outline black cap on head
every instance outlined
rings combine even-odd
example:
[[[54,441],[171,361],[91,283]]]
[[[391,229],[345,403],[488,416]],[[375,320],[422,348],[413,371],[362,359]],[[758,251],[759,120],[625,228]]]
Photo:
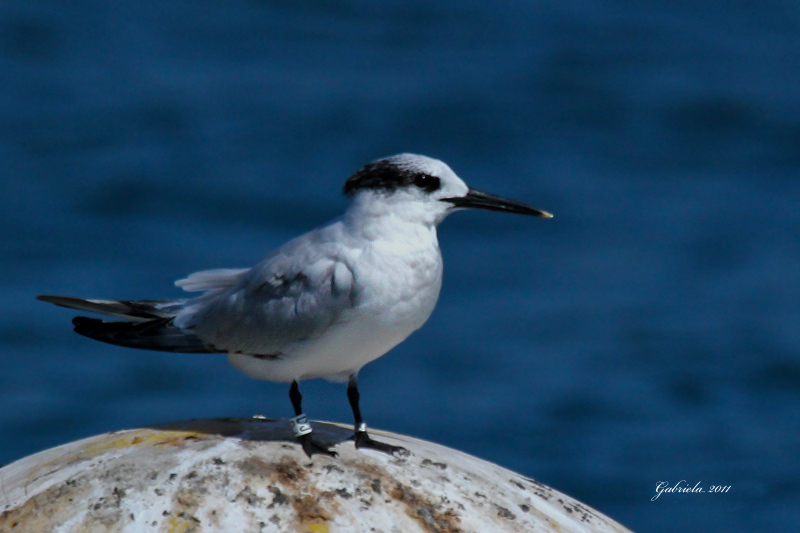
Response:
[[[440,179],[436,177],[409,166],[401,164],[394,158],[386,158],[367,164],[349,178],[345,184],[343,191],[346,196],[351,197],[361,190],[370,190],[388,193],[414,185],[423,191],[428,193],[438,190],[441,185]]]

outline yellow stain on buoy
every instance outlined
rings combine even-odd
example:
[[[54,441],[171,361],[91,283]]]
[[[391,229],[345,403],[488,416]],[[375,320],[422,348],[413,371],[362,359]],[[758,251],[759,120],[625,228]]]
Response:
[[[197,523],[193,523],[181,517],[171,516],[163,523],[163,530],[169,533],[186,533],[192,529],[197,527]]]
[[[308,533],[329,533],[329,528],[327,524],[323,523],[312,523],[308,525]]]

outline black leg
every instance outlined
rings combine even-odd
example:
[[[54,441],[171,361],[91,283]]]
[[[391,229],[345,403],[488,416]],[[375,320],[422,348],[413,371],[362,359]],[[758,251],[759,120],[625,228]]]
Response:
[[[404,448],[372,440],[367,433],[366,425],[363,421],[359,405],[360,396],[357,387],[356,374],[350,375],[347,391],[348,398],[353,412],[355,424],[355,433],[352,438],[355,442],[356,448],[368,448],[383,452],[392,455],[395,453],[408,454],[408,451]]]
[[[296,416],[290,420],[296,437],[301,444],[306,454],[311,458],[314,453],[323,454],[335,457],[337,454],[324,445],[314,440],[311,434],[312,430],[307,418],[302,411],[302,396],[300,393],[297,381],[293,381],[290,390],[289,394]]]
[[[302,415],[302,395],[300,394],[299,387],[297,381],[293,381],[290,390],[289,396],[296,416]]]

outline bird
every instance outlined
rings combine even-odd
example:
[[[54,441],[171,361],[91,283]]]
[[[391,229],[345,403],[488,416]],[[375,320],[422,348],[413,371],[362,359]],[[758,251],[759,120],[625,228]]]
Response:
[[[119,346],[176,353],[224,353],[232,366],[255,379],[290,383],[289,395],[295,415],[290,421],[297,442],[309,457],[318,454],[337,456],[331,447],[315,439],[312,426],[303,410],[298,381],[320,378],[347,383],[347,396],[354,416],[354,446],[394,455],[408,453],[406,449],[371,439],[362,416],[357,381],[358,371],[402,342],[427,321],[437,302],[442,284],[443,264],[436,228],[453,211],[472,208],[548,218],[553,214],[519,202],[468,187],[445,162],[427,156],[403,153],[369,162],[348,178],[342,190],[350,202],[343,215],[284,244],[251,268],[202,270],[174,283],[185,291],[200,293],[193,298],[157,300],[109,300],[40,295],[37,299],[64,307],[113,317],[111,321],[80,316],[73,318],[74,332],[89,338]]]

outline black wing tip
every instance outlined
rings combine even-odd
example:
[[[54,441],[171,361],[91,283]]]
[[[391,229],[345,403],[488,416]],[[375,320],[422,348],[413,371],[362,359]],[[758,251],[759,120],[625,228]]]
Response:
[[[83,336],[106,343],[124,347],[166,352],[181,353],[225,353],[212,346],[207,345],[194,336],[184,333],[172,324],[172,318],[160,318],[142,322],[120,321],[105,321],[101,319],[77,316],[72,319],[75,332]]]
[[[87,317],[77,316],[72,319],[72,323],[75,328],[76,332],[80,333],[79,328],[83,329],[92,326],[104,323],[101,319]]]

